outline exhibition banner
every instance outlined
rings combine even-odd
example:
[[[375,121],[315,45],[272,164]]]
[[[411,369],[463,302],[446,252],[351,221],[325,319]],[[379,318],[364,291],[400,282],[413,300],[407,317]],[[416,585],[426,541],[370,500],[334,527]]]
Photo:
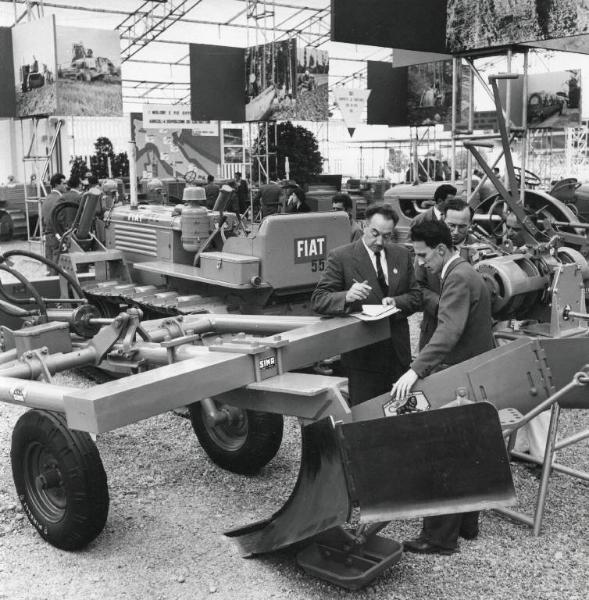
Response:
[[[199,44],[189,44],[190,66],[190,89],[191,111],[192,121],[227,120],[237,122],[244,122],[245,118],[244,101],[244,49],[235,47]]]
[[[332,0],[332,41],[442,54],[461,53],[522,44],[572,52],[589,53],[589,2],[584,0],[482,0]],[[395,66],[405,66],[409,64],[402,58]]]
[[[447,46],[450,52],[459,52],[528,42],[530,46],[535,46],[534,42],[541,42],[545,40],[558,39],[587,34],[589,27],[589,2],[585,0],[519,0],[515,2],[508,0],[447,0],[447,17],[446,22]],[[566,43],[557,49],[566,50]]]
[[[40,19],[15,25],[12,32],[13,59],[16,96],[16,117],[23,117],[52,115],[56,113],[57,104],[55,79],[56,73],[56,55],[55,26],[54,15]]]
[[[165,177],[184,176],[189,172],[194,172],[197,179],[204,179],[208,174],[217,175],[221,163],[220,142],[219,135],[214,136],[194,134],[191,128],[161,129],[147,129],[143,126],[142,113],[132,113],[131,118],[131,129],[132,137],[137,146],[137,172],[160,178]]]
[[[527,126],[533,128],[543,128],[560,129],[568,127],[578,127],[581,123],[581,72],[578,68],[565,71],[532,74],[528,75],[527,112]],[[509,113],[511,122],[516,126],[522,126],[523,114],[522,98],[523,94],[523,78],[521,74],[517,79],[511,80],[511,101]],[[505,80],[500,80],[499,87],[501,100],[505,105],[507,84]]]
[[[390,62],[374,61],[367,61],[367,88],[372,90],[367,102],[367,124],[376,124],[394,126],[407,126],[407,97],[408,67],[391,68]]]
[[[57,113],[61,116],[122,116],[123,112],[120,46],[120,37],[117,31],[90,28],[66,27],[57,25],[55,29],[56,33],[57,76],[56,81]]]
[[[176,104],[172,105],[162,104],[145,104],[143,107],[143,127],[146,129],[176,129],[180,128],[191,129],[193,135],[212,136],[218,136],[219,132],[218,121],[206,121],[196,122],[191,120],[191,108],[189,104]]]
[[[452,61],[442,61],[431,63],[421,64],[408,67],[408,95],[407,99],[408,119],[408,124],[413,126],[447,124],[451,121],[452,91]]]
[[[246,121],[291,120],[324,121],[328,120],[328,86],[329,58],[327,52],[310,46],[304,47],[297,47],[295,38],[251,47],[245,50],[245,75],[246,103],[245,107]]]
[[[439,53],[446,53],[446,0],[331,0],[331,29],[333,41],[393,48]]]

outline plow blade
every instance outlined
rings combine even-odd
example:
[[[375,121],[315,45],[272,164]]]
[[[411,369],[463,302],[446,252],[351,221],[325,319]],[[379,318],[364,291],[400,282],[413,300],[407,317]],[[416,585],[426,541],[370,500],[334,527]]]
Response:
[[[336,425],[329,418],[304,427],[300,473],[293,492],[283,507],[269,519],[226,533],[235,539],[244,555],[262,554],[305,540],[344,523],[349,517],[352,503],[358,503],[363,523],[464,512],[508,506],[516,502],[509,462],[496,409],[487,402],[464,406]]]
[[[301,465],[295,488],[283,507],[268,519],[241,528],[226,532],[226,536],[234,538],[243,556],[248,556],[270,552],[314,536],[319,533],[346,522],[351,509],[339,447],[332,421],[328,418],[302,428],[302,444]]]
[[[465,406],[416,413],[400,416],[339,425],[337,427],[345,465],[350,497],[360,506],[361,522],[374,522],[464,512],[508,506],[517,502],[507,454],[496,409],[488,403],[478,403]]]

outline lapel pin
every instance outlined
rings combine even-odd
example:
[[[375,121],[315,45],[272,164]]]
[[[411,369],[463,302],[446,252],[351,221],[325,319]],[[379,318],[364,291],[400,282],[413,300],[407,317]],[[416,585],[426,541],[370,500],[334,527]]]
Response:
[[[396,267],[394,268],[393,269],[393,274],[396,274],[394,275],[398,274],[398,271]]]

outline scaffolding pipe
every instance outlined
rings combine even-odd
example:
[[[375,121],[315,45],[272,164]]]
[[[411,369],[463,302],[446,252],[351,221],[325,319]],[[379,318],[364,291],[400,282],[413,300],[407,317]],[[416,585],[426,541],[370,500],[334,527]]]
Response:
[[[132,209],[137,209],[138,205],[137,179],[136,158],[136,145],[135,141],[131,140],[128,145],[129,163],[130,192],[130,205]]]

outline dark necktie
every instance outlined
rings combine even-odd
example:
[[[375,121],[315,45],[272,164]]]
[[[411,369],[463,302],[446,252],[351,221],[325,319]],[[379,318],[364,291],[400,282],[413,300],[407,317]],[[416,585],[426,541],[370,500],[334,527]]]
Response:
[[[377,277],[380,287],[384,296],[387,296],[388,292],[388,287],[381,263],[380,251],[373,252],[376,257],[376,261]]]

